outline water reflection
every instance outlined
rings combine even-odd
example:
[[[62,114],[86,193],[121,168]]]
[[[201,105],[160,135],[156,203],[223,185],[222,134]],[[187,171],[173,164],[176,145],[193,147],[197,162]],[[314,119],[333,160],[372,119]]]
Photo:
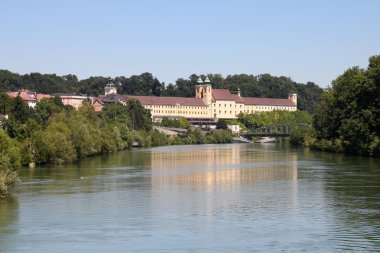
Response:
[[[11,195],[3,199],[0,199],[0,228],[6,228],[12,224],[15,220],[17,220],[19,212],[19,205],[18,200],[16,196]],[[3,230],[0,230],[0,234],[1,232]]]
[[[72,163],[61,165],[50,165],[40,166],[33,169],[23,169],[20,174],[24,182],[20,190],[31,194],[37,192],[48,194],[64,194],[91,193],[103,191],[116,191],[124,188],[132,182],[146,183],[150,184],[150,180],[145,177],[150,174],[150,157],[149,152],[144,152],[140,150],[129,151],[114,153],[107,155],[84,159]]]
[[[18,188],[17,194],[18,198],[8,202],[0,202],[0,252],[123,252],[127,249],[132,252],[309,252],[363,251],[380,250],[379,243],[380,225],[380,175],[379,160],[338,155],[292,148],[282,144],[254,145],[212,145],[165,147],[133,150],[88,159],[62,166],[49,166],[23,170],[21,174],[23,182]]]
[[[215,146],[201,146],[198,148],[186,150],[186,153],[178,149],[168,153],[166,149],[160,150],[161,149],[152,150],[151,155],[152,181],[152,185],[163,184],[236,184],[257,182],[269,180],[297,180],[297,157],[296,153],[276,154],[276,152],[268,153],[268,148],[274,146],[263,146],[264,149],[247,150],[247,145],[228,145],[223,148],[215,148]]]
[[[7,250],[8,246],[8,241],[10,237],[18,233],[18,229],[16,227],[14,223],[18,221],[19,215],[19,203],[17,197],[11,195],[3,199],[0,199],[0,252],[11,252]]]

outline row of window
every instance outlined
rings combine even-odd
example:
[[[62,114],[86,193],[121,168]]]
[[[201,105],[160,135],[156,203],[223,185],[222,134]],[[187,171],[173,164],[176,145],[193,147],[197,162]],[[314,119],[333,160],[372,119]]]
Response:
[[[258,111],[263,110],[276,110],[274,109],[281,110],[286,110],[290,111],[295,109],[293,107],[273,106],[256,106],[256,109],[252,109],[252,106],[250,111],[248,108],[247,110],[233,111],[229,111],[230,114],[249,113],[253,113],[258,110]],[[178,114],[197,114],[206,115],[207,111],[203,110],[205,109],[204,107],[189,106],[181,108],[182,109],[187,109],[185,108],[192,109],[196,109],[198,110],[194,112],[190,112],[186,110],[180,110],[179,109]],[[177,112],[174,110],[151,110],[153,114],[154,113],[163,113],[174,114]],[[156,106],[152,106],[147,105],[146,108],[149,109],[150,107],[155,108]],[[169,108],[176,108],[176,106],[166,106]],[[223,111],[219,110],[219,114],[223,114]],[[228,111],[224,111],[224,115],[228,113]],[[218,112],[216,111],[218,110],[214,109],[214,113]],[[165,106],[157,106],[159,108],[163,107]],[[242,107],[242,105],[239,106]]]
[[[200,111],[193,112],[183,111],[184,112],[180,111],[179,110],[178,114],[197,114],[206,115],[207,113],[208,112]],[[152,113],[160,113],[175,114],[175,111],[173,110],[151,110]]]
[[[166,109],[174,109],[180,107],[184,109],[201,109],[203,108],[204,110],[204,107],[194,106],[177,106],[161,105],[146,105],[145,107],[148,109],[154,109],[152,108],[157,109],[157,108]]]
[[[220,108],[222,105],[222,104],[218,104]],[[224,104],[224,107],[227,107],[227,104]],[[237,108],[237,106],[235,103],[235,108]],[[230,107],[232,107],[232,104],[230,104]],[[242,108],[242,105],[240,105],[240,108]],[[215,107],[215,104],[214,105]]]
[[[291,108],[289,107],[273,107],[275,108],[271,107],[258,107],[259,111],[260,109],[263,110],[267,109],[276,110],[274,109],[281,110],[291,110]],[[254,110],[240,110],[240,113],[253,113],[256,111]],[[219,114],[223,113],[221,112],[223,111],[219,110]],[[230,114],[234,113],[232,112],[234,111],[230,111]],[[227,111],[224,111],[225,114],[227,114]],[[216,111],[216,109],[214,109],[214,114]]]
[[[268,109],[272,110],[276,109],[285,110],[289,110],[289,107],[271,106],[257,106],[257,109],[262,110],[268,110]],[[240,104],[239,107],[241,108],[244,106]],[[222,104],[218,104],[220,108],[222,105]],[[227,107],[227,104],[224,104],[224,107]],[[235,108],[237,108],[238,105],[235,104]],[[230,104],[230,107],[232,107],[232,104]],[[215,103],[214,106],[215,108]]]

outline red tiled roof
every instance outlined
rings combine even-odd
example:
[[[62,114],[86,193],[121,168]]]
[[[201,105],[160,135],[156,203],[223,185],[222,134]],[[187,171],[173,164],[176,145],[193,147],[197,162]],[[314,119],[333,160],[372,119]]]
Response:
[[[241,97],[235,94],[233,94],[227,89],[214,89],[213,88],[212,93],[214,100],[227,100],[234,101],[238,103],[243,103],[249,105],[258,105],[279,106],[295,106],[295,105],[290,99],[268,98],[263,98],[245,97]]]
[[[51,95],[47,94],[38,94],[40,93],[36,94],[36,98],[38,102],[42,100],[43,99],[47,99],[53,97]]]
[[[35,93],[31,91],[24,89],[23,89],[16,92],[7,92],[7,95],[14,98],[18,96],[24,101],[34,101],[36,100]]]
[[[127,96],[127,100],[130,99],[135,99],[139,101],[143,105],[174,105],[178,104],[182,106],[207,106],[204,100],[202,99],[195,98],[177,97],[166,97],[146,96]]]
[[[235,94],[233,94],[227,89],[212,89],[212,93],[214,100],[231,100],[237,102],[243,102],[241,97]]]
[[[19,94],[19,92],[7,92],[6,94],[10,97],[14,98],[18,96]]]
[[[268,98],[260,98],[248,97],[244,97],[242,98],[245,104],[250,105],[260,105],[279,106],[290,106],[292,107],[296,105],[289,99]]]
[[[208,106],[203,99],[196,98],[178,97],[167,97],[145,96],[132,96],[126,95],[126,96],[115,94],[109,94],[105,96],[101,95],[93,101],[98,101],[101,103],[107,103],[126,102],[130,99],[135,99],[139,101],[142,105],[174,105],[178,104],[182,106]],[[257,105],[280,106],[290,106],[292,107],[296,105],[289,99],[267,98],[241,97],[235,94],[233,94],[227,89],[213,89],[212,93],[214,100],[227,100],[234,101],[238,103],[243,103],[249,105]]]

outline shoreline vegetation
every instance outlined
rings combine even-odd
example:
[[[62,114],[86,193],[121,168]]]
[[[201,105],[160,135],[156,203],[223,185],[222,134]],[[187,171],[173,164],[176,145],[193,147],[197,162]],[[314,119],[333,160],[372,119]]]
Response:
[[[316,106],[312,126],[294,130],[290,136],[290,140],[293,145],[299,145],[322,151],[370,156],[380,156],[380,55],[369,57],[369,64],[366,70],[358,67],[353,67],[346,70],[343,74],[333,81],[332,86],[328,88],[323,92],[320,103]]]
[[[168,136],[153,129],[150,114],[137,100],[130,100],[126,106],[119,104],[111,104],[106,106],[102,112],[96,113],[88,100],[77,110],[69,106],[64,106],[58,97],[43,100],[37,104],[35,109],[29,108],[19,97],[11,98],[5,95],[0,95],[0,107],[9,114],[9,119],[4,122],[0,134],[0,196],[4,196],[9,193],[10,188],[18,181],[17,170],[22,166],[33,166],[37,164],[60,164],[73,161],[81,158],[123,150],[132,148],[133,143],[137,143],[138,147],[145,147],[171,145],[218,143],[231,143],[233,135],[229,130],[218,129],[209,133],[205,133],[199,129],[190,129],[190,124],[186,119],[174,120],[166,120],[164,124],[171,124],[189,129],[185,136]]]

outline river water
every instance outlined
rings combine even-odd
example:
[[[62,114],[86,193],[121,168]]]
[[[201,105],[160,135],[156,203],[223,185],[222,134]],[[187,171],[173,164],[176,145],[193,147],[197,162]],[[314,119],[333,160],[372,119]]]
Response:
[[[21,173],[22,182],[12,196],[0,201],[0,252],[92,252],[306,252],[380,252],[380,159],[353,157],[292,148],[284,144],[229,144],[224,145],[176,146],[125,151],[106,156],[85,159],[79,162],[62,166],[39,167],[31,170],[25,168]]]

